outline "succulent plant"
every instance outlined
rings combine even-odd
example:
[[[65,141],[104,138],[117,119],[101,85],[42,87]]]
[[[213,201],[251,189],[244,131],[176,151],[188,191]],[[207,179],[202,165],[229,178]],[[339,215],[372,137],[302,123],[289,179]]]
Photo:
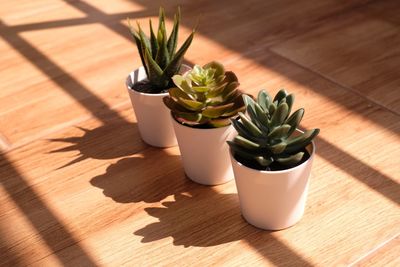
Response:
[[[165,16],[164,9],[160,6],[159,15],[159,22],[157,36],[154,32],[151,20],[149,21],[150,27],[150,38],[143,31],[139,23],[137,23],[137,29],[134,29],[128,19],[129,28],[131,33],[135,40],[141,60],[146,72],[150,85],[152,86],[151,93],[159,93],[164,91],[173,86],[172,76],[178,73],[182,64],[183,58],[193,39],[195,30],[194,29],[178,51],[176,51],[177,47],[179,26],[181,16],[179,7],[174,17],[174,23],[172,31],[168,38],[165,25]]]
[[[269,170],[269,166],[274,163],[286,168],[295,166],[302,161],[305,153],[305,148],[319,132],[319,128],[306,131],[297,135],[294,135],[304,114],[304,110],[302,107],[290,115],[294,100],[294,94],[288,94],[283,88],[276,95],[273,100],[265,90],[260,91],[256,101],[247,95],[243,95],[246,108],[247,114],[239,113],[240,120],[232,119],[232,123],[238,134],[233,140],[228,142],[234,155],[238,156],[257,168]]]
[[[176,120],[183,124],[194,127],[205,128],[211,128],[222,127],[230,124],[230,118],[238,114],[238,112],[245,109],[241,91],[238,89],[239,83],[235,74],[230,71],[225,71],[224,66],[220,63],[213,61],[203,66],[195,65],[193,69],[182,75],[176,75],[172,77],[176,87],[169,89],[169,96],[164,97],[164,102],[171,111]]]

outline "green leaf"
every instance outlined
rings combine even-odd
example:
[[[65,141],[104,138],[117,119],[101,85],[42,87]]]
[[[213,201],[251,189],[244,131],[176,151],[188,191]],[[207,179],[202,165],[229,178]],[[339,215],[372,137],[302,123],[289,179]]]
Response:
[[[182,63],[184,55],[189,47],[192,41],[194,36],[194,32],[192,32],[178,51],[174,56],[172,60],[170,61],[168,65],[164,70],[163,76],[168,78],[171,77],[178,72]]]
[[[283,152],[287,146],[288,145],[284,142],[280,142],[282,143],[279,143],[270,147],[271,151],[275,154],[279,154]]]
[[[151,83],[152,82],[153,83],[154,82],[156,86],[161,87],[165,86],[162,82],[166,80],[162,79],[162,75],[163,71],[162,70],[154,60],[151,56],[150,51],[147,49],[145,49],[145,59],[148,70],[148,77]]]
[[[264,135],[268,134],[269,130],[267,126],[262,124],[257,115],[255,111],[254,112],[255,106],[256,105],[254,105],[252,109],[251,105],[247,105],[246,109],[247,113],[249,116],[251,120],[263,133],[263,135],[266,134]],[[252,103],[255,104],[254,102]]]
[[[287,103],[289,108],[288,111],[288,116],[291,112],[292,108],[295,98],[296,97],[292,94],[290,94],[286,96],[286,103]]]
[[[168,91],[170,96],[177,100],[177,99],[182,98],[190,100],[196,100],[189,94],[188,94],[179,88],[177,87],[173,87],[175,88],[172,88]]]
[[[251,160],[254,160],[255,156],[252,151],[249,151],[245,148],[239,145],[232,141],[227,141],[227,142],[231,149],[233,153],[233,154],[237,154],[244,158]]]
[[[271,120],[270,126],[272,127],[276,127],[280,125],[282,125],[286,118],[288,113],[288,105],[285,103],[283,103],[279,105],[277,109],[273,114]]]
[[[235,119],[231,119],[232,124],[238,133],[240,135],[247,139],[260,144],[263,145],[265,144],[265,140],[263,144],[263,139],[259,138],[258,138],[251,133],[241,122]]]
[[[262,137],[263,135],[262,131],[253,123],[242,113],[240,111],[239,115],[241,120],[243,124],[253,135],[258,137]]]
[[[154,32],[151,19],[149,20],[150,30],[150,43],[151,45],[152,57],[155,58],[157,54],[158,50],[158,44],[157,39]]]
[[[267,129],[268,123],[268,116],[264,111],[261,106],[257,103],[254,104],[255,109],[258,119],[262,125],[264,125]],[[265,133],[268,133],[269,129],[268,131]],[[265,111],[268,112],[268,110]]]
[[[186,112],[174,112],[175,118],[177,119],[181,122],[190,122],[199,123],[202,119],[202,115],[199,113],[192,112],[194,113]]]
[[[288,94],[285,89],[281,89],[276,95],[273,100],[273,102],[277,101],[279,105],[279,103],[280,103],[282,99],[286,98],[286,97]]]
[[[190,110],[185,108],[185,107],[181,105],[172,98],[172,97],[167,96],[163,98],[163,100],[164,104],[172,111],[175,113],[178,112],[191,112]]]
[[[159,10],[159,22],[158,29],[159,29],[163,26],[160,24],[165,23],[165,12],[163,7],[160,7]]]
[[[229,118],[224,118],[226,119],[213,119],[209,120],[208,124],[213,127],[215,128],[222,127],[229,125],[230,125],[230,121]]]
[[[249,140],[239,135],[237,135],[233,140],[235,143],[241,146],[251,150],[252,149],[259,149],[260,147],[260,145]]]
[[[298,136],[289,138],[287,139],[287,143],[288,143],[286,151],[287,153],[291,153],[296,152],[307,146],[312,140],[315,136],[317,136],[320,131],[319,129],[312,129],[314,130],[309,130]]]
[[[258,94],[257,101],[260,106],[261,107],[265,110],[268,111],[271,103],[271,96],[264,90],[260,90]]]
[[[166,36],[163,35],[159,29],[158,36],[158,44],[159,48],[157,52],[155,60],[161,69],[165,69],[169,62],[169,55],[166,42],[165,40]]]
[[[178,75],[174,75],[172,78],[173,81],[175,85],[183,91],[188,94],[192,94],[195,93],[192,89],[192,88],[190,84],[191,82],[187,80],[184,76]]]
[[[257,156],[259,157],[255,157],[255,160],[262,166],[266,167],[270,165],[273,161],[273,159],[271,158],[266,158],[263,156]]]
[[[219,117],[223,114],[228,110],[234,106],[234,103],[229,103],[229,104],[218,106],[207,106],[202,112],[203,116],[209,117],[214,119]]]
[[[283,165],[288,166],[293,166],[301,161],[304,155],[304,152],[299,152],[295,154],[288,157],[282,158],[277,158],[276,161]]]
[[[178,103],[182,104],[184,107],[188,109],[193,111],[197,111],[201,110],[204,106],[204,103],[193,100],[183,99],[185,98],[179,98],[178,101]]]
[[[178,39],[178,34],[180,21],[181,15],[180,7],[178,7],[178,10],[174,17],[174,25],[170,36],[168,39],[167,46],[170,57],[171,60],[174,55],[176,50]]]
[[[273,130],[268,134],[268,138],[270,139],[285,138],[286,138],[288,133],[291,128],[291,126],[287,124],[285,124],[283,125],[278,127]]]
[[[221,63],[214,61],[213,61],[204,65],[203,68],[204,69],[212,68],[215,69],[214,78],[216,78],[222,75],[224,75],[225,71],[224,67]]]
[[[300,108],[291,115],[285,122],[285,124],[287,124],[291,126],[291,128],[288,134],[289,137],[296,129],[297,129],[304,114],[304,109],[302,108]]]

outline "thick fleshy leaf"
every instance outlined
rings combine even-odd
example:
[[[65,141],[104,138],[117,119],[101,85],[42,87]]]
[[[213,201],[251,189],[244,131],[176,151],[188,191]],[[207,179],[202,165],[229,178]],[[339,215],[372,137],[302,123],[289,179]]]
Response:
[[[199,93],[204,93],[208,91],[209,91],[209,87],[205,86],[192,86],[192,90]]]
[[[148,70],[148,77],[150,81],[150,82],[158,87],[160,87],[164,86],[163,82],[165,81],[162,77],[163,70],[162,72],[162,70],[154,60],[151,56],[150,51],[147,49],[145,49],[145,59]]]
[[[255,136],[239,121],[235,119],[231,119],[232,124],[238,133],[240,135],[254,142],[264,145],[265,144],[261,142],[264,140]]]
[[[277,109],[273,114],[271,118],[270,128],[276,127],[280,125],[282,125],[286,118],[288,113],[288,105],[285,103],[283,103],[279,105]]]
[[[272,99],[270,95],[265,90],[261,90],[258,94],[257,101],[260,106],[265,110],[268,110],[270,105],[272,101]]]
[[[201,121],[202,119],[202,115],[198,113],[192,113],[178,112],[174,112],[174,114],[175,118],[179,120],[181,122],[188,122],[197,123]]]
[[[191,95],[186,93],[179,88],[177,87],[173,87],[175,88],[172,88],[168,91],[170,96],[176,100],[180,98],[182,98],[190,100],[195,100]]]
[[[288,153],[292,153],[300,150],[308,145],[312,140],[314,138],[317,136],[320,130],[318,129],[314,129],[306,131],[298,136],[289,138],[287,140],[288,145],[287,146],[286,152]]]
[[[246,108],[247,113],[251,120],[263,133],[263,135],[267,135],[269,131],[267,125],[263,125],[261,121],[259,119],[255,111],[255,104],[253,101],[253,108],[251,105],[247,105]]]
[[[214,119],[219,117],[223,114],[228,110],[234,106],[234,103],[229,103],[229,104],[218,106],[209,106],[205,108],[202,112],[203,116],[209,117]]]
[[[197,111],[201,110],[204,106],[204,103],[198,101],[190,100],[182,98],[179,98],[178,101],[178,103],[182,105],[186,108],[193,111]]]
[[[269,108],[268,106],[268,110],[269,114],[274,114],[275,110],[276,112],[277,106],[275,103],[270,103]]]
[[[291,115],[285,122],[285,123],[290,125],[291,127],[291,128],[288,134],[289,136],[299,127],[300,121],[301,121],[304,114],[304,109],[302,108],[300,108]]]
[[[289,108],[288,111],[288,117],[291,112],[292,108],[295,98],[294,94],[290,94],[288,95],[287,95],[286,99],[286,103],[287,103]]]
[[[254,106],[255,102],[249,95],[245,94],[243,94],[243,100],[246,107],[246,109],[252,108],[250,109],[252,109],[255,114],[256,112],[255,113],[255,108]]]
[[[262,125],[264,125],[266,128],[268,125],[268,113],[265,113],[265,112],[258,103],[255,103],[254,106],[258,119]],[[267,110],[266,112],[268,112]]]
[[[273,100],[273,102],[278,101],[276,102],[280,103],[282,99],[286,98],[286,97],[288,94],[286,90],[285,89],[281,89],[275,96]]]
[[[273,139],[281,138],[282,139],[286,138],[288,133],[291,128],[291,126],[287,124],[285,124],[283,125],[278,127],[273,130],[268,134],[268,138]]]
[[[160,7],[159,10],[159,22],[158,29],[160,29],[162,27],[162,23],[165,23],[165,12],[163,7]]]
[[[239,114],[241,121],[243,124],[254,136],[258,137],[262,137],[263,135],[262,131],[252,122],[242,113],[240,112]]]
[[[223,127],[229,125],[230,125],[231,122],[230,122],[229,118],[225,118],[227,119],[212,119],[208,121],[208,124],[214,128]]]
[[[167,96],[163,98],[164,105],[165,104],[171,111],[176,112],[186,112],[190,113],[191,111],[192,110],[187,109],[178,103],[170,97],[168,96]]]
[[[218,77],[224,74],[225,72],[224,66],[221,63],[214,61],[208,63],[203,66],[203,69],[210,68],[211,68],[215,69],[214,76],[214,77]]]
[[[284,142],[280,142],[282,143],[279,143],[270,147],[272,153],[277,154],[279,154],[285,151],[285,149],[287,146],[288,145]]]
[[[273,161],[273,159],[271,158],[267,158],[263,156],[257,156],[259,157],[255,157],[255,160],[262,166],[266,167],[270,165]]]
[[[192,89],[192,88],[190,84],[190,80],[189,82],[184,76],[178,75],[174,75],[172,78],[173,81],[175,85],[183,91],[188,94],[193,94],[194,92]]]
[[[288,157],[282,158],[277,158],[276,161],[283,165],[288,166],[293,166],[301,161],[304,155],[304,152],[299,152],[295,154]]]
[[[250,160],[254,160],[255,155],[254,155],[252,151],[250,151],[243,147],[239,145],[232,141],[227,141],[227,142],[231,149],[233,153],[233,154],[237,154],[236,153],[242,157]]]
[[[235,143],[241,146],[251,150],[255,149],[259,149],[260,147],[260,145],[245,138],[239,135],[237,135],[233,140]]]

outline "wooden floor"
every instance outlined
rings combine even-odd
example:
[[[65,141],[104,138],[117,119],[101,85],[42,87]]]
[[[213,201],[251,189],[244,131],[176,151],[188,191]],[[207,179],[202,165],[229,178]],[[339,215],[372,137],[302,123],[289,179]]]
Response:
[[[156,18],[160,2],[140,0],[36,0],[0,0],[0,266],[210,266],[340,266],[344,265],[377,266],[400,266],[400,0],[311,1],[279,0],[218,1],[210,0],[188,1],[164,1],[170,27],[173,12],[181,4],[183,16],[181,40],[185,38],[200,16],[199,29],[187,58],[190,64],[219,60],[237,74],[243,90],[252,94],[265,87],[273,94],[283,87],[297,94],[296,106],[305,106],[306,114],[302,127],[320,127],[306,212],[302,220],[292,228],[275,232],[261,231],[247,224],[241,217],[234,181],[215,187],[199,186],[185,177],[177,147],[162,150],[147,146],[141,140],[124,82],[127,73],[141,65],[125,24],[125,17],[139,19],[145,26],[149,18]]]

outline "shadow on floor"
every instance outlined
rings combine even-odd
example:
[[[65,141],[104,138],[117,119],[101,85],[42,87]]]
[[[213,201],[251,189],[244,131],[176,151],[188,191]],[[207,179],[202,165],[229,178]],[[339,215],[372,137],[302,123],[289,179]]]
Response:
[[[187,194],[175,194],[175,201],[168,201],[162,202],[164,207],[148,208],[145,209],[148,214],[160,220],[134,232],[135,235],[142,236],[142,242],[145,243],[156,241],[168,237],[173,237],[173,244],[177,246],[192,247],[208,247],[242,240],[246,242],[255,249],[264,257],[273,263],[280,266],[287,264],[291,264],[297,266],[312,266],[307,261],[273,236],[273,232],[258,229],[246,223],[240,214],[240,210],[237,194],[222,194],[217,192],[211,187],[202,186],[198,185],[195,191],[192,191]]]
[[[6,156],[0,153],[0,168],[1,172],[0,179],[0,183],[9,196],[13,201],[20,211],[34,228],[44,243],[49,249],[58,259],[63,266],[76,266],[76,262],[67,255],[62,254],[62,250],[67,247],[71,247],[74,257],[79,260],[80,265],[85,266],[97,266],[94,260],[78,243],[79,242],[63,223],[61,220],[56,217],[42,200],[31,186],[26,182],[24,178],[13,166],[9,161]],[[11,263],[18,263],[18,259],[15,258],[16,255],[11,252],[7,247],[11,247],[16,244],[5,244],[1,243],[1,249],[5,248],[6,250],[2,255],[1,260],[6,262],[8,266],[16,266]],[[6,240],[1,240],[1,242],[9,242]],[[10,257],[5,258],[4,255],[9,255]]]

